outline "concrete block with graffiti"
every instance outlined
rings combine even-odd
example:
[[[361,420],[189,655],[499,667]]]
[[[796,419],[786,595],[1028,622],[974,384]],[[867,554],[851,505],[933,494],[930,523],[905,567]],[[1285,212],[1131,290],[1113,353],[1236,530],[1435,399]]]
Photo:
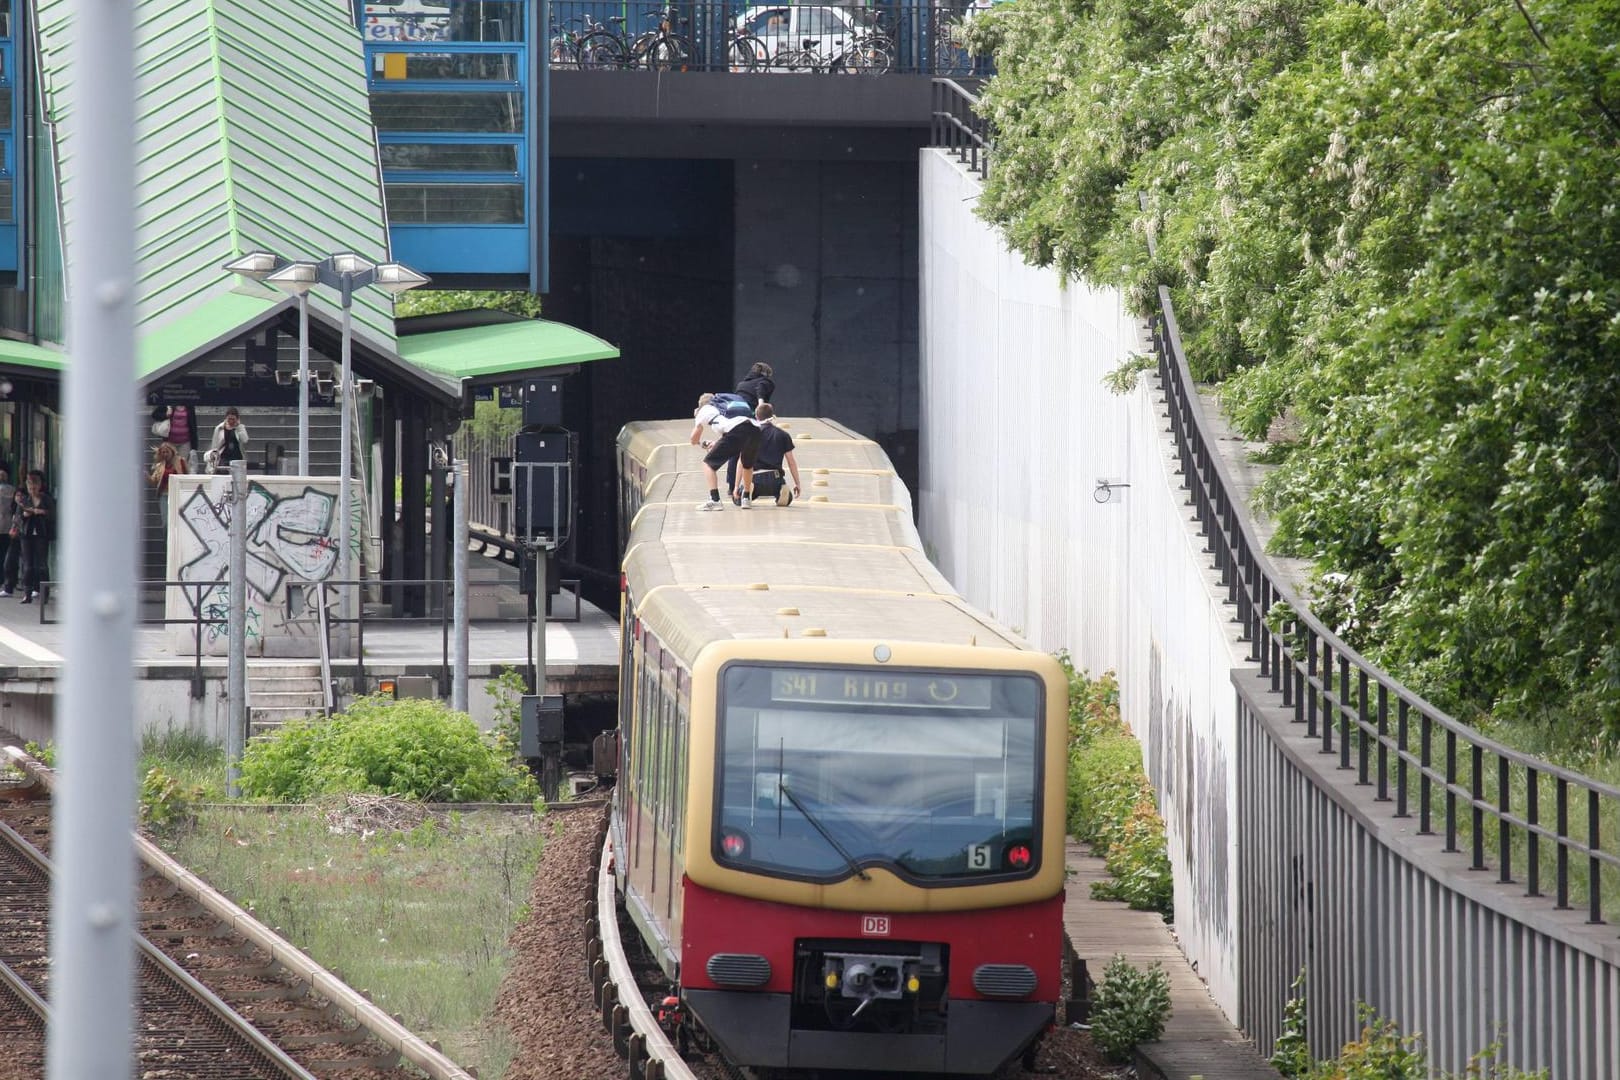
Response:
[[[321,583],[339,578],[339,503],[337,478],[250,477],[246,512],[247,652],[256,656],[311,657],[319,655],[318,596]],[[199,633],[205,655],[226,655],[228,639],[231,502],[227,475],[178,475],[171,477],[169,494],[167,580],[186,583],[167,590],[166,610],[172,646],[180,654],[192,653]],[[361,490],[351,487],[351,564],[358,577],[362,546]],[[335,655],[344,655],[341,635],[333,634]],[[334,616],[338,604],[334,592],[328,602]]]

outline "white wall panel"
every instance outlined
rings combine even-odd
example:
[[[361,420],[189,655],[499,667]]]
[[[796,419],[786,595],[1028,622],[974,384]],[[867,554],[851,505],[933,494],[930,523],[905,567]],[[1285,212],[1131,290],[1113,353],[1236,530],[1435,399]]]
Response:
[[[1096,674],[1113,669],[1120,679],[1123,713],[1141,739],[1170,837],[1181,944],[1229,1016],[1237,1017],[1237,925],[1235,905],[1235,708],[1229,673],[1243,656],[1176,477],[1154,379],[1145,376],[1132,394],[1114,395],[1102,379],[1148,343],[1116,291],[1092,289],[1026,265],[973,213],[979,182],[942,151],[923,151],[920,168],[921,449],[919,507],[922,536],[937,564],[968,599],[1046,650],[1068,649],[1079,666]],[[1128,483],[1103,504],[1093,498],[1099,477]]]

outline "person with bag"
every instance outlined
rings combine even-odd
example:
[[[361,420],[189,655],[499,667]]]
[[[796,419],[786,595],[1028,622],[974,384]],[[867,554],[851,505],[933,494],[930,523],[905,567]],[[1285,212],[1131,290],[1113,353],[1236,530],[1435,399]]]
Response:
[[[165,441],[157,444],[154,449],[154,460],[149,476],[150,483],[157,489],[162,519],[167,529],[168,515],[167,511],[169,482],[170,475],[185,474],[189,471],[187,463],[173,443]]]
[[[214,430],[209,451],[205,454],[210,472],[228,473],[231,461],[244,459],[249,438],[246,427],[241,424],[239,411],[234,406],[226,409],[224,418]]]
[[[10,597],[16,586],[19,551],[12,550],[20,547],[15,537],[16,487],[10,481],[9,470],[0,464],[0,597]]]
[[[26,477],[26,491],[19,501],[21,520],[19,529],[22,546],[22,603],[31,603],[39,596],[40,588],[48,574],[49,546],[55,535],[56,504],[53,496],[45,489],[43,473],[39,470],[29,470]]]
[[[724,510],[719,494],[719,469],[731,458],[738,457],[741,467],[739,506],[751,510],[752,474],[761,432],[745,399],[736,394],[702,394],[694,411],[694,426],[690,436],[690,445],[700,445],[709,451],[702,461],[709,486],[709,499],[698,508],[707,511]],[[704,439],[705,427],[717,434],[715,439]]]

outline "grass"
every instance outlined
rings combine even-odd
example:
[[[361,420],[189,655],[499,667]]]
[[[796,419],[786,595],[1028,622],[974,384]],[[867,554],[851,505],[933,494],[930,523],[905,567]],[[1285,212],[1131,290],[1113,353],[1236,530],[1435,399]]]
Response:
[[[329,806],[270,808],[242,804],[224,805],[225,760],[222,748],[190,735],[168,735],[143,742],[140,773],[159,768],[190,796],[188,811],[158,837],[170,854],[355,988],[365,990],[376,1004],[423,1038],[439,1042],[454,1061],[488,1079],[503,1076],[516,1050],[510,1034],[485,1026],[509,960],[507,936],[526,912],[531,880],[550,825],[532,814],[497,811],[447,812],[410,829],[336,826]]]

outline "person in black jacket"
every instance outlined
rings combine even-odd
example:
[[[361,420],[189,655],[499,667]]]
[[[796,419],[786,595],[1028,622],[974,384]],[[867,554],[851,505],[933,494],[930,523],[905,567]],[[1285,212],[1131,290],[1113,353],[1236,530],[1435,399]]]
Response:
[[[753,364],[747,373],[735,388],[735,392],[746,400],[751,408],[756,408],[762,403],[769,403],[775,388],[772,366],[762,361]],[[727,490],[733,493],[733,503],[740,506],[740,495],[736,494],[736,459],[732,458],[727,464],[726,473]]]
[[[775,388],[772,367],[764,362],[755,362],[749,371],[737,385],[735,392],[747,399],[751,407],[756,407],[762,402],[769,403]]]
[[[18,523],[21,545],[23,603],[30,603],[38,597],[40,586],[47,577],[49,545],[55,535],[56,504],[52,495],[45,490],[43,473],[39,470],[30,470],[27,474],[25,496],[19,500]]]

